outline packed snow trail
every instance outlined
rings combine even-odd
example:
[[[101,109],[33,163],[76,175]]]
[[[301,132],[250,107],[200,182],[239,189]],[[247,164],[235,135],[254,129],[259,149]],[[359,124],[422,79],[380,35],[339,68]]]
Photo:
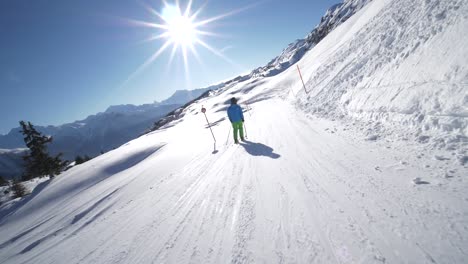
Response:
[[[28,219],[18,219],[29,223],[25,230],[12,222],[2,223],[1,229],[8,227],[15,236],[1,238],[1,263],[259,263],[463,263],[467,258],[466,226],[467,202],[461,193],[448,193],[442,188],[426,185],[414,186],[411,180],[422,172],[418,165],[401,165],[394,157],[399,155],[372,142],[349,142],[343,135],[328,132],[329,121],[307,119],[284,100],[274,99],[256,104],[252,115],[245,120],[249,128],[249,141],[235,146],[232,139],[215,154],[211,154],[211,145],[199,146],[196,154],[190,146],[194,138],[181,137],[160,149],[160,142],[152,142],[153,146],[138,144],[139,148],[148,150],[142,155],[131,155],[133,160],[127,159],[123,164],[133,164],[135,160],[144,160],[126,172],[122,166],[113,168],[114,176],[97,185],[87,195],[86,190],[70,199],[46,205],[44,212],[31,212],[26,208],[22,208]],[[229,124],[227,120],[214,127],[216,135],[229,132]],[[194,123],[183,122],[173,127],[173,132],[187,130]],[[175,151],[179,151],[186,145],[187,153],[174,160]],[[212,137],[207,127],[198,126],[198,131]],[[129,143],[128,147],[146,139],[142,138]],[[88,198],[82,206],[77,206],[84,198]],[[159,134],[164,139],[163,132],[157,132],[149,137]],[[46,190],[39,194],[49,195]]]

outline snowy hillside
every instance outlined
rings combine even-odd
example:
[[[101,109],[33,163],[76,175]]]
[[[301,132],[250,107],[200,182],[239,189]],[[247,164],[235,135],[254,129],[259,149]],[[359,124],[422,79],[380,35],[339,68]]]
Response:
[[[468,65],[468,2],[464,0],[375,0],[364,6],[304,54],[297,62],[269,77],[245,76],[226,82],[218,89],[184,109],[178,118],[155,131],[142,136],[88,162],[77,166],[50,181],[40,183],[30,196],[0,205],[0,263],[15,263],[468,263],[468,231],[467,97]],[[233,144],[232,130],[225,111],[232,96],[238,97],[245,112],[247,141],[237,145]],[[200,109],[205,108],[216,142]],[[295,65],[300,66],[305,82],[306,94]],[[364,1],[345,1],[351,7]]]
[[[184,90],[177,91],[169,98],[161,102],[156,102],[152,104],[132,105],[131,104],[110,106],[105,112],[90,116],[83,120],[77,121],[59,126],[35,127],[44,134],[53,136],[54,140],[50,147],[51,153],[63,153],[65,158],[70,159],[74,159],[76,155],[84,155],[95,156],[101,153],[101,151],[108,151],[140,135],[146,130],[152,127],[153,123],[157,121],[169,112],[197,97],[209,88],[190,91]],[[24,147],[24,142],[19,128],[14,128],[6,135],[0,135],[0,148],[11,149]]]
[[[467,16],[466,1],[380,1],[370,6],[376,8],[355,16],[346,24],[334,31],[298,64],[305,70],[307,94],[297,86],[293,91],[298,99],[301,108],[316,115],[337,118],[345,118],[351,126],[365,131],[369,137],[391,136],[391,140],[413,140],[427,144],[431,148],[452,151],[461,161],[466,160],[468,141],[468,71],[467,63],[468,53]],[[369,12],[374,12],[375,16],[368,16]]]

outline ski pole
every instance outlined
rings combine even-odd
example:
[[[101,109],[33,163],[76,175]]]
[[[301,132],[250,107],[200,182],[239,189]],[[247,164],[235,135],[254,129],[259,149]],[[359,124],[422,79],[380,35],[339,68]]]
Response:
[[[243,127],[245,134],[245,138],[248,138],[247,134],[246,125],[245,127],[245,122],[243,122]]]

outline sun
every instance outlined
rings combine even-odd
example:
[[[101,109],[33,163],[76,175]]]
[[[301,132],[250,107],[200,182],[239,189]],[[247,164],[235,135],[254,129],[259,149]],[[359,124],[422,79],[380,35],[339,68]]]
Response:
[[[187,47],[191,46],[195,44],[197,40],[197,31],[192,19],[189,16],[182,14],[181,10],[176,6],[172,5],[166,5],[163,10],[161,16],[165,22],[165,24],[167,27],[166,34],[170,42],[176,45]]]
[[[158,22],[126,19],[130,24],[134,25],[147,27],[155,29],[155,34],[144,41],[161,41],[158,49],[140,66],[128,78],[123,85],[124,85],[151,64],[168,49],[172,47],[169,60],[167,67],[171,66],[174,56],[178,53],[182,56],[184,64],[186,79],[188,79],[189,65],[188,61],[189,53],[193,55],[202,66],[203,64],[196,47],[202,47],[208,50],[213,54],[233,65],[238,66],[221,51],[208,44],[205,39],[209,37],[223,37],[223,35],[212,32],[205,29],[217,21],[245,10],[258,5],[255,4],[212,17],[203,19],[199,18],[206,4],[196,10],[192,10],[193,0],[187,0],[185,7],[181,6],[180,0],[175,0],[175,3],[169,3],[165,0],[162,0],[161,12],[157,11],[143,2],[140,2],[145,8],[149,12],[154,15]]]

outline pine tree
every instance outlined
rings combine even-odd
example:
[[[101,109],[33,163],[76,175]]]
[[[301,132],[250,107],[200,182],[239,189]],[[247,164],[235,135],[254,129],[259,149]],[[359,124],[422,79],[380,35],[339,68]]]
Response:
[[[10,188],[11,189],[13,193],[12,193],[14,198],[19,198],[24,196],[27,194],[27,190],[25,186],[18,180],[14,180]]]
[[[0,186],[3,186],[8,184],[8,183],[1,175],[0,177]]]
[[[23,178],[26,180],[31,179],[37,177],[41,177],[48,176],[53,177],[61,172],[65,165],[65,164],[60,158],[61,154],[54,157],[48,156],[46,144],[52,142],[52,137],[44,136],[39,133],[30,122],[27,123],[21,120],[20,124],[22,128],[21,132],[24,136],[24,140],[26,144],[30,151],[27,155],[22,158],[25,160],[26,165],[25,172]]]
[[[92,158],[87,155],[85,155],[84,158],[84,162],[86,162],[92,159]]]
[[[83,157],[82,157],[79,155],[77,155],[75,159],[75,164],[78,165],[86,162],[92,159],[92,158],[87,155],[86,155]]]
[[[75,159],[75,164],[78,165],[83,163],[86,161],[79,155],[77,155]]]

